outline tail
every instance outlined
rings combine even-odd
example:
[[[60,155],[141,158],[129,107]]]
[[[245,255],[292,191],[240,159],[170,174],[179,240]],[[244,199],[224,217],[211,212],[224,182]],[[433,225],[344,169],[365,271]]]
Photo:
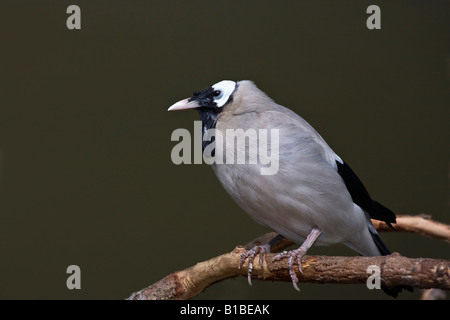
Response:
[[[376,246],[380,252],[382,256],[385,256],[391,254],[391,252],[381,238],[374,227],[370,220],[368,221],[369,225],[368,228],[374,242]],[[409,286],[397,286],[393,287],[381,286],[381,289],[387,294],[392,297],[397,298],[398,294],[404,289],[411,292],[413,291],[413,288]]]
[[[342,161],[336,160],[336,164],[337,170],[346,186],[350,194],[355,205],[359,207],[364,213],[367,219],[368,229],[372,237],[373,241],[381,255],[388,255],[391,253],[378,234],[373,225],[370,219],[374,219],[384,221],[387,225],[393,229],[392,223],[396,223],[396,216],[392,211],[372,199],[368,192],[360,180],[349,166],[341,160]],[[389,295],[396,297],[403,288],[412,291],[412,287],[397,287],[389,288],[382,285],[382,289]],[[376,255],[377,253],[372,243],[367,244],[370,248],[366,247],[366,251],[358,250],[358,245],[348,244],[351,248],[356,248],[356,251],[370,255],[372,254]],[[367,241],[370,241],[366,234]]]

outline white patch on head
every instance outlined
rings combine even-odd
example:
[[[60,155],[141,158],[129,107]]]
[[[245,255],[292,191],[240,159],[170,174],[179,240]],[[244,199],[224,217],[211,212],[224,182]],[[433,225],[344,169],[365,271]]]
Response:
[[[212,87],[215,91],[220,91],[220,94],[216,97],[214,97],[214,101],[218,107],[223,107],[235,89],[236,87],[236,82],[228,80],[224,80],[222,81],[217,83],[212,86]]]

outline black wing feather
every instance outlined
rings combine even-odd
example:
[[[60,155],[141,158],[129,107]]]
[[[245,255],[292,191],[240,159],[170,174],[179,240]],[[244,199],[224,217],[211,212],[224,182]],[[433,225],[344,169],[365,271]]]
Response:
[[[396,217],[394,213],[390,210],[372,199],[363,184],[353,171],[345,162],[343,164],[336,160],[338,172],[342,178],[354,202],[369,214],[372,219],[380,220],[385,222],[392,228],[393,228],[391,224],[396,222]]]
[[[368,192],[360,180],[353,171],[347,164],[336,161],[338,172],[342,178],[354,202],[369,214],[370,217],[374,219],[384,221],[393,229],[394,229],[391,224],[396,222],[396,216],[392,211],[380,204],[371,198]],[[381,238],[375,230],[373,231],[369,227],[369,231],[375,244],[382,255],[386,255],[390,254],[390,251],[384,243]],[[395,297],[404,289],[409,291],[413,291],[413,288],[409,286],[402,286],[390,287],[382,286],[383,291],[389,295]]]

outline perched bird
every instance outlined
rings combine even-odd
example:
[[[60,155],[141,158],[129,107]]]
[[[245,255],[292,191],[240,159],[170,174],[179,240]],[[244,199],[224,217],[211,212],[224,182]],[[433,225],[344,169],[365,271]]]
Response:
[[[365,187],[349,166],[333,151],[315,129],[296,113],[276,103],[256,86],[251,80],[236,81],[223,80],[201,91],[194,92],[193,96],[173,104],[168,110],[198,109],[204,134],[213,128],[225,137],[228,129],[257,130],[276,130],[278,134],[278,141],[270,141],[267,151],[278,158],[278,168],[275,174],[261,174],[260,168],[265,166],[261,161],[254,163],[239,162],[229,163],[225,161],[212,164],[213,169],[224,188],[242,209],[258,222],[279,234],[269,244],[255,247],[249,250],[241,257],[241,268],[247,257],[249,261],[248,279],[250,284],[253,259],[258,253],[261,263],[265,253],[270,252],[270,247],[283,237],[301,245],[298,249],[278,254],[275,259],[288,258],[289,270],[293,285],[297,289],[298,278],[294,269],[295,262],[302,273],[301,259],[312,245],[327,245],[343,243],[361,255],[371,256],[388,255],[390,252],[373,226],[370,218],[385,221],[389,226],[397,220],[393,212],[372,199]],[[257,136],[257,143],[249,143],[239,150],[230,150],[238,144],[228,144],[226,139],[221,140],[224,146],[215,145],[215,157],[224,160],[227,153],[236,156],[236,152],[241,151],[249,158],[252,153],[258,152],[258,145],[262,137]],[[398,287],[390,288],[383,287],[388,294],[395,296],[402,290]],[[216,139],[204,140],[203,145],[204,151]]]

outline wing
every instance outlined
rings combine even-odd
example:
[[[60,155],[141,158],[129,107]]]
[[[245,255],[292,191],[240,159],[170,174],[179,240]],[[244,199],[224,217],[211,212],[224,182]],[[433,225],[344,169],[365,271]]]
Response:
[[[393,228],[391,224],[396,222],[396,216],[392,211],[372,199],[363,184],[352,170],[328,145],[316,130],[306,121],[292,111],[279,105],[273,104],[270,111],[265,111],[266,118],[272,120],[265,124],[270,125],[276,128],[280,127],[286,130],[290,129],[291,134],[285,135],[291,138],[293,145],[302,138],[308,139],[314,141],[316,147],[315,150],[331,165],[336,169],[342,178],[352,198],[353,202],[359,206],[369,214],[370,218],[383,221]],[[314,152],[313,148],[309,146],[308,150]]]
[[[360,180],[349,166],[344,162],[336,161],[337,166],[337,170],[344,182],[352,198],[354,203],[361,207],[361,208],[367,212],[372,219],[380,220],[385,222],[392,228],[393,228],[391,224],[396,222],[396,217],[394,213],[390,210],[377,202],[371,198],[368,192]]]

